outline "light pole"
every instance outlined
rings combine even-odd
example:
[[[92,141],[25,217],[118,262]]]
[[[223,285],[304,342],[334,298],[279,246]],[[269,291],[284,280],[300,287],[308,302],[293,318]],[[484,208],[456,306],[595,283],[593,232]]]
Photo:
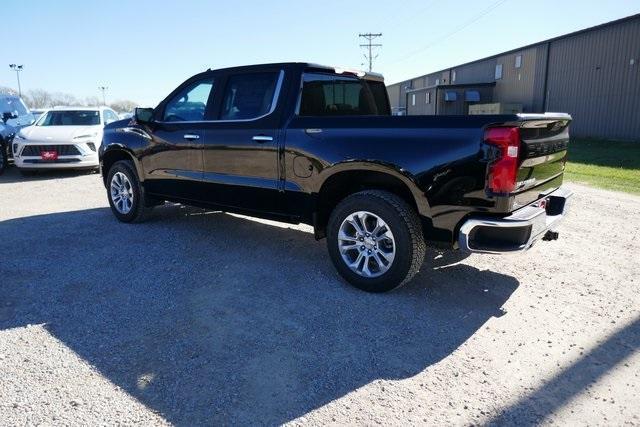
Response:
[[[106,99],[105,94],[108,89],[108,87],[106,86],[99,86],[98,88],[102,91],[103,103],[103,105],[106,105]]]
[[[19,92],[19,96],[21,97],[21,88],[19,74],[22,70],[23,72],[23,66],[21,63],[20,65],[16,64],[9,64],[9,67],[16,72],[17,79]]]

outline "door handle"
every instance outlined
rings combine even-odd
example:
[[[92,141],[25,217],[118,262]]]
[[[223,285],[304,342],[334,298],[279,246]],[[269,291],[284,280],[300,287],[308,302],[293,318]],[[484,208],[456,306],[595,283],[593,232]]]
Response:
[[[269,136],[261,135],[256,135],[258,136],[253,136],[252,140],[260,143],[269,142],[273,141],[273,137]]]
[[[196,140],[200,138],[200,136],[196,134],[185,134],[183,137],[184,139],[189,140]]]

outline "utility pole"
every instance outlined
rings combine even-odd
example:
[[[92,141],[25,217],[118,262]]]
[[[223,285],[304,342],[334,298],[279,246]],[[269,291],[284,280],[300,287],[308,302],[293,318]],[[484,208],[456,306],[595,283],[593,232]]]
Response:
[[[367,44],[360,44],[360,47],[364,47],[368,48],[368,54],[364,54],[365,58],[369,61],[369,70],[371,73],[372,69],[373,60],[378,57],[377,53],[374,57],[372,53],[372,48],[377,47],[381,47],[383,44],[373,44],[372,41],[377,38],[382,36],[382,33],[368,33],[362,34],[362,33],[358,36],[367,40]]]
[[[20,98],[21,96],[21,87],[19,75],[20,72],[23,71],[23,65],[13,64],[9,64],[9,67],[16,72],[18,87],[19,93]]]
[[[106,105],[106,98],[105,93],[109,88],[106,86],[99,86],[98,88],[101,90],[103,99],[103,105],[107,106]]]

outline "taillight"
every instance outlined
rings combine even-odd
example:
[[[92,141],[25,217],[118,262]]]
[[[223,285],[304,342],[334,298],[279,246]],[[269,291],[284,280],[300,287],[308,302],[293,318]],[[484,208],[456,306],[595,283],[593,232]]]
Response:
[[[488,128],[485,132],[485,142],[498,148],[499,150],[499,158],[495,160],[490,164],[489,169],[488,186],[491,191],[497,193],[510,193],[514,191],[516,183],[516,178],[518,166],[518,156],[520,144],[520,133],[518,127],[494,127]]]

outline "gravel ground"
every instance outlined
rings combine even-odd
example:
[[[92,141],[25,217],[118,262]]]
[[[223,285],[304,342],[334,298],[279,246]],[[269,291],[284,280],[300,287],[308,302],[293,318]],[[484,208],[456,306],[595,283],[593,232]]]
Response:
[[[119,224],[110,213],[98,174],[55,173],[23,179],[13,168],[0,181],[0,425],[70,424],[283,424],[535,424],[609,425],[640,424],[640,227],[640,198],[576,185],[573,209],[557,242],[541,242],[525,254],[503,257],[430,252],[421,272],[410,284],[391,294],[373,295],[354,290],[339,280],[327,255],[324,241],[315,242],[307,226],[295,226],[176,206],[161,207],[149,222],[136,225]]]

